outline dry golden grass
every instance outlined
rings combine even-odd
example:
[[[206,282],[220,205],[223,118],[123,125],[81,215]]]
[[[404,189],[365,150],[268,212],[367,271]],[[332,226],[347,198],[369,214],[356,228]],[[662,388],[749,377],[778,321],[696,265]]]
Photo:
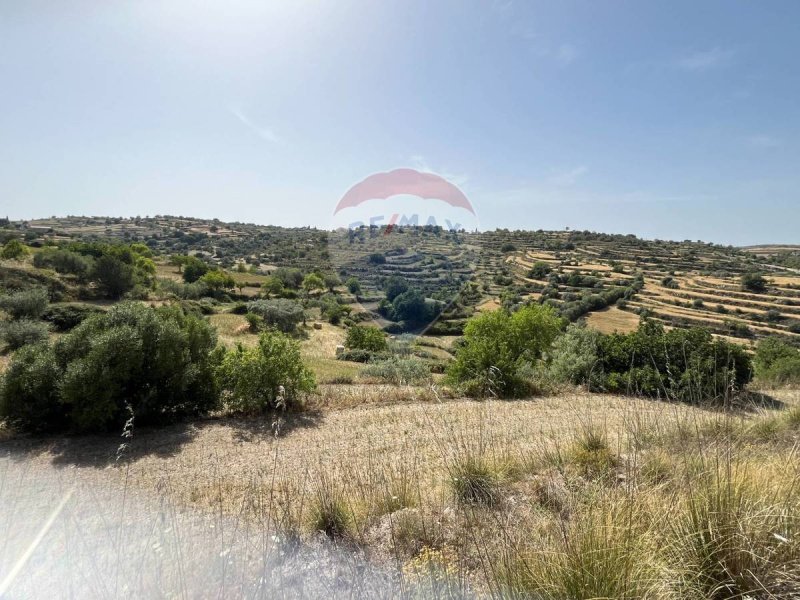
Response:
[[[587,325],[605,334],[616,332],[625,333],[635,330],[638,326],[639,322],[639,317],[633,313],[621,310],[615,307],[610,307],[604,310],[589,313],[586,318]]]
[[[501,308],[501,304],[499,298],[492,298],[483,302],[476,307],[476,311],[483,312],[494,311]]]
[[[729,478],[758,484],[747,513],[722,515],[750,537],[741,542],[746,556],[735,546],[720,548],[719,559],[733,570],[743,555],[773,590],[793,582],[798,572],[772,566],[790,560],[796,550],[782,547],[772,533],[791,538],[781,519],[796,520],[797,496],[790,490],[798,475],[786,471],[799,418],[773,411],[727,415],[689,406],[613,396],[579,394],[520,401],[441,400],[430,391],[392,386],[322,386],[303,413],[247,419],[226,418],[155,430],[136,430],[130,447],[116,468],[96,469],[112,462],[119,440],[116,436],[47,441],[16,441],[14,451],[32,461],[77,462],[81,475],[162,493],[178,504],[218,512],[287,534],[306,536],[318,529],[356,542],[374,559],[402,565],[409,572],[435,554],[451,576],[464,577],[479,589],[496,592],[506,585],[523,594],[544,593],[544,597],[574,597],[577,589],[592,597],[701,598],[703,581],[696,580],[705,548],[687,546],[699,521],[687,520],[692,510],[702,510],[705,490],[714,491]],[[798,411],[800,394],[783,390],[772,395]],[[727,521],[711,524],[724,534]]]
[[[254,346],[258,340],[258,336],[250,332],[248,324],[244,316],[230,313],[211,314],[208,318],[211,325],[217,330],[220,342],[230,347],[240,343],[245,346]]]
[[[337,327],[326,322],[318,322],[322,329],[316,329],[312,326],[307,329],[308,337],[301,342],[301,348],[304,359],[314,359],[325,358],[334,359],[336,355],[336,346],[344,344],[346,334],[343,328]],[[309,324],[313,323],[309,320]]]

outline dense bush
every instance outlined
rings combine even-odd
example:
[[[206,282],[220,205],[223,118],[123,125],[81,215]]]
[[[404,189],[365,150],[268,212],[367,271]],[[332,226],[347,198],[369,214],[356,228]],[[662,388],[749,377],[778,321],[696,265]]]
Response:
[[[761,382],[772,385],[800,384],[800,350],[776,338],[769,338],[759,342],[754,359],[754,365],[756,376]]]
[[[48,307],[49,299],[48,292],[42,288],[34,288],[16,292],[4,296],[0,296],[0,309],[6,312],[14,319],[28,318],[29,319],[38,319]]]
[[[57,273],[75,275],[80,278],[86,277],[92,268],[94,259],[63,248],[46,248],[33,256],[33,265],[38,268],[53,268]]]
[[[272,331],[261,334],[258,345],[252,348],[246,349],[240,345],[235,349],[226,353],[217,371],[224,406],[232,410],[246,412],[257,412],[276,407],[282,399],[288,407],[297,400],[300,394],[312,391],[316,387],[313,373],[302,363],[299,344],[284,334]],[[280,393],[280,385],[284,388],[283,394]]]
[[[302,307],[296,302],[288,299],[278,298],[280,299],[264,299],[252,301],[248,303],[248,311],[261,317],[266,325],[276,328],[285,333],[289,333],[294,332],[298,323],[302,322],[305,318],[305,314]]]
[[[756,293],[762,293],[766,291],[767,287],[767,281],[760,275],[756,273],[746,273],[741,278],[741,283],[742,289]]]
[[[440,305],[433,301],[428,301],[417,289],[408,289],[394,297],[393,301],[382,301],[379,307],[379,312],[388,319],[403,322],[403,328],[413,328],[430,323],[439,313]]]
[[[539,261],[539,262],[534,263],[528,274],[528,277],[534,279],[543,279],[549,275],[552,271],[551,266],[547,263]]]
[[[118,257],[110,255],[103,255],[95,261],[90,276],[92,280],[96,281],[107,297],[113,299],[118,299],[125,293],[131,290],[135,284],[133,265],[126,263]]]
[[[338,354],[337,357],[338,360],[363,363],[379,360],[383,360],[390,355],[386,352],[373,352],[368,350],[356,349],[346,349],[345,351]]]
[[[18,260],[29,254],[30,250],[23,243],[16,239],[12,239],[4,244],[0,250],[0,258],[5,259]]]
[[[32,431],[103,431],[122,427],[132,412],[137,424],[162,423],[204,412],[215,406],[218,398],[214,377],[216,333],[205,321],[185,314],[177,307],[150,308],[140,304],[124,303],[115,306],[106,313],[90,317],[51,346],[42,346],[16,353],[0,388],[0,415],[19,428]]]
[[[276,269],[274,275],[281,283],[283,287],[294,290],[299,289],[304,279],[303,273],[300,269],[283,267]]]
[[[218,293],[224,290],[230,290],[235,287],[236,283],[232,276],[220,270],[211,270],[204,274],[198,281],[198,283],[203,283],[212,293]]]
[[[524,306],[514,313],[503,310],[485,313],[469,319],[465,328],[463,342],[456,350],[455,359],[447,370],[449,380],[476,395],[494,395],[504,397],[522,395],[530,391],[525,379],[517,373],[523,365],[536,363],[550,347],[561,329],[562,321],[551,307],[540,305]]]
[[[404,357],[392,356],[387,358],[370,363],[362,371],[362,375],[397,385],[408,385],[424,383],[430,380],[431,373],[426,363],[417,357]]]
[[[97,307],[89,305],[73,304],[55,304],[48,307],[42,315],[42,319],[51,323],[57,331],[67,331],[72,329],[81,323],[87,318],[93,315],[99,314],[104,311]]]
[[[585,326],[583,322],[571,324],[564,334],[554,340],[548,371],[549,375],[557,382],[579,385],[587,385],[591,388],[596,388],[602,386],[602,375],[599,354],[600,341],[602,334]]]
[[[183,278],[186,283],[193,283],[197,281],[209,271],[209,266],[202,260],[194,256],[189,256],[185,257],[181,257],[183,267],[182,274]]]
[[[361,288],[360,283],[356,277],[350,277],[346,280],[345,284],[349,292],[356,295],[361,293]]]
[[[409,290],[409,286],[406,280],[399,276],[393,275],[384,282],[384,290],[386,294],[386,298],[389,302],[393,302],[395,298]]]
[[[178,298],[186,300],[196,300],[208,295],[209,291],[208,287],[201,281],[197,281],[193,283],[188,283],[176,281],[169,279],[158,279],[158,286],[163,293],[169,295],[173,295]]]
[[[611,392],[626,393],[696,402],[707,402],[728,398],[731,393],[742,389],[752,378],[752,363],[746,351],[739,346],[713,337],[710,332],[702,328],[674,329],[666,332],[662,324],[644,319],[636,331],[626,334],[617,333],[599,338],[599,365],[604,375],[602,389]]]
[[[40,343],[47,339],[48,335],[48,329],[46,324],[40,322],[27,319],[20,319],[14,321],[0,322],[0,338],[10,349],[14,350],[27,345]]]
[[[348,328],[345,343],[345,347],[351,350],[362,350],[370,352],[379,352],[387,350],[387,342],[383,332],[377,327],[356,325]]]

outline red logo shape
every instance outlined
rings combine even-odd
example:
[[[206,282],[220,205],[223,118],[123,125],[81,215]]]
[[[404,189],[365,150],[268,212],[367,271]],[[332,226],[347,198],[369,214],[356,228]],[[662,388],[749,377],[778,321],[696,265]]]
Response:
[[[423,199],[434,199],[443,201],[452,206],[466,209],[474,215],[475,213],[470,202],[459,188],[440,176],[432,173],[424,173],[408,168],[399,168],[389,172],[373,174],[351,187],[344,195],[335,208],[334,215],[344,208],[355,207],[366,201],[376,199],[387,199],[392,196],[404,194],[416,196]]]

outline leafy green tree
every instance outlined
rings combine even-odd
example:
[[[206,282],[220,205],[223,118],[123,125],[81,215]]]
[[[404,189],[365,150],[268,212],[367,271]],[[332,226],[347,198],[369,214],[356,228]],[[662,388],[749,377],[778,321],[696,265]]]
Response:
[[[235,349],[226,353],[217,371],[218,378],[224,404],[230,409],[250,413],[277,407],[281,397],[288,407],[298,400],[301,394],[313,391],[316,385],[313,373],[304,365],[301,358],[299,344],[287,336],[278,332],[262,332],[257,347],[246,349],[240,345]]]
[[[759,274],[755,273],[746,273],[741,278],[741,283],[742,289],[756,293],[764,293],[767,289],[767,280]]]
[[[303,282],[304,278],[303,273],[300,269],[283,267],[276,269],[274,276],[278,278],[286,289],[299,289]]]
[[[392,312],[394,319],[402,321],[412,327],[421,324],[425,324],[430,322],[437,316],[437,305],[427,301],[417,289],[410,289],[394,298],[392,305]]]
[[[387,342],[384,333],[377,327],[356,325],[348,328],[345,343],[345,347],[352,350],[362,350],[372,352],[381,352],[387,350]]]
[[[66,430],[69,424],[68,408],[61,400],[59,387],[64,368],[58,363],[52,348],[44,345],[30,345],[16,351],[8,368],[0,382],[0,415],[12,425],[31,432],[40,433]]]
[[[386,280],[384,284],[384,288],[387,300],[391,303],[399,295],[409,290],[409,285],[405,279],[396,275],[393,275]]]
[[[551,307],[543,305],[529,305],[513,313],[503,310],[484,313],[470,319],[465,327],[462,345],[457,348],[454,360],[447,371],[450,381],[465,388],[478,395],[493,395],[504,397],[521,395],[527,392],[528,386],[518,372],[525,365],[535,364],[550,347],[562,328],[562,321]]]
[[[205,262],[194,256],[187,256],[183,262],[183,278],[185,282],[192,283],[198,280],[209,271],[209,267]]]
[[[297,324],[303,321],[305,317],[305,313],[303,309],[297,302],[287,299],[280,298],[278,299],[268,299],[252,301],[248,303],[248,310],[253,313],[263,318],[266,325],[276,328],[285,333],[290,333],[295,331]]]
[[[283,284],[279,278],[273,275],[269,275],[265,280],[262,285],[261,289],[263,294],[267,296],[279,296],[283,293],[284,289]]]
[[[617,393],[623,393],[700,403],[716,402],[730,397],[733,392],[743,389],[752,377],[752,361],[744,349],[725,340],[715,339],[709,331],[702,328],[674,329],[666,331],[661,324],[644,318],[636,331],[626,334],[617,333],[600,338],[599,351],[600,362],[605,378],[602,390]]]
[[[126,302],[114,306],[106,313],[90,317],[51,346],[13,356],[0,395],[0,415],[10,420],[13,425],[25,430],[102,431],[121,427],[132,413],[137,424],[160,424],[184,417],[203,413],[216,406],[218,397],[214,374],[218,358],[215,352],[216,332],[202,319],[184,313],[176,306],[153,309],[141,304]],[[42,424],[31,421],[29,405],[37,407],[35,412],[61,416],[58,420]]]
[[[19,260],[29,254],[29,248],[17,239],[11,239],[4,245],[0,251],[0,258],[8,260]]]
[[[117,299],[133,288],[135,283],[133,266],[124,262],[119,258],[108,254],[102,256],[95,261],[90,277],[95,280],[108,298]]]
[[[232,276],[220,270],[208,271],[198,280],[206,285],[212,292],[219,292],[228,289],[233,289],[236,284]]]
[[[325,273],[323,276],[324,283],[329,292],[333,292],[335,288],[342,284],[341,280],[337,274],[333,273]]]
[[[346,282],[346,285],[349,292],[355,295],[361,294],[361,286],[359,280],[355,277],[349,277]]]
[[[308,294],[325,289],[325,282],[321,276],[315,273],[311,273],[306,275],[303,281],[303,288],[307,294]]]
[[[543,279],[549,275],[552,270],[551,266],[547,263],[541,261],[534,263],[527,276],[532,279]]]

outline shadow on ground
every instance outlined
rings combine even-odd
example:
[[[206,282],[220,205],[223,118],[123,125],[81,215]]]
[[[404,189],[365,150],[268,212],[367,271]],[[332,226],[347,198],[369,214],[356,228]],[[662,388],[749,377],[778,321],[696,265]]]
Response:
[[[16,461],[23,461],[46,454],[51,456],[53,466],[67,466],[105,468],[121,460],[134,461],[147,456],[166,458],[176,455],[186,443],[190,443],[203,428],[222,425],[232,428],[236,439],[242,442],[249,442],[290,435],[294,430],[316,427],[323,421],[323,415],[319,410],[300,413],[270,413],[255,417],[229,417],[188,422],[157,428],[148,427],[134,430],[132,438],[125,438],[118,434],[55,436],[44,437],[30,436],[15,436],[0,442],[0,456]]]

